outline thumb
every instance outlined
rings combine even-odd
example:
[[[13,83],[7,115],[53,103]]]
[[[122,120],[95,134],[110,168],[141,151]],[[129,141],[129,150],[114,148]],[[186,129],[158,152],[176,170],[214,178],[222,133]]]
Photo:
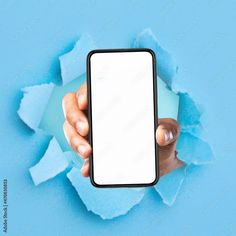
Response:
[[[158,127],[156,133],[156,140],[159,146],[159,158],[160,176],[161,176],[183,165],[183,162],[179,160],[176,156],[176,146],[177,140],[179,136],[180,131],[180,127],[177,121],[173,119],[167,118],[163,118],[165,119],[159,119],[158,122]]]
[[[180,131],[180,127],[177,121],[173,119],[168,118],[158,119],[158,127],[156,133],[156,139],[159,146],[162,147],[169,145],[174,147],[176,143],[176,141],[179,135]]]

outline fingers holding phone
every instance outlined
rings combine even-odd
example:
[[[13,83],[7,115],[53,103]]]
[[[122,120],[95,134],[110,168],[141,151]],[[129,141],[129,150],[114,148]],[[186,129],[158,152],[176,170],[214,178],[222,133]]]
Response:
[[[88,142],[87,138],[89,130],[89,126],[87,117],[84,111],[87,107],[87,95],[86,84],[85,84],[75,93],[70,92],[64,96],[62,104],[65,120],[63,128],[65,136],[68,142],[71,146],[80,156],[86,160],[91,154],[92,150],[90,145]],[[87,160],[82,171],[82,176],[89,176],[89,165]]]

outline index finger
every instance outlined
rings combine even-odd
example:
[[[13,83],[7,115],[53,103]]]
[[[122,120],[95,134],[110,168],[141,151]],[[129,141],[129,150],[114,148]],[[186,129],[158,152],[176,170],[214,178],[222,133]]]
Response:
[[[82,110],[87,110],[88,106],[87,91],[87,85],[85,82],[78,90],[76,93],[76,97],[78,102],[79,109]]]

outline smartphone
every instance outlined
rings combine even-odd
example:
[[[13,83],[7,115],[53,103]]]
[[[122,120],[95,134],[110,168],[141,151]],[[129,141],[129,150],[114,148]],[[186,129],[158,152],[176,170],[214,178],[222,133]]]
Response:
[[[88,99],[89,105],[88,114],[90,129],[89,134],[89,141],[92,147],[92,154],[90,158],[90,175],[91,183],[97,187],[141,187],[154,185],[158,180],[159,176],[158,163],[158,148],[155,135],[158,121],[157,116],[157,95],[156,58],[154,52],[149,49],[108,49],[104,50],[94,50],[89,53],[87,57],[87,77]]]

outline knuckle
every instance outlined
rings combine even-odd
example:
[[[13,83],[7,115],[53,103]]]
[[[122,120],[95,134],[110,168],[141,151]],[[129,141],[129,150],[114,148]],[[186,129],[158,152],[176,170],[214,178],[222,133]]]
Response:
[[[63,99],[63,103],[65,103],[69,100],[71,100],[71,99],[74,95],[74,93],[72,92],[67,93],[66,95],[64,95]]]
[[[66,118],[73,126],[74,124],[78,119],[78,114],[76,112],[72,111],[70,113],[69,111],[66,115]]]
[[[78,137],[77,137],[74,135],[70,137],[69,140],[70,145],[75,149],[76,149],[76,147],[79,143],[79,141]]]

